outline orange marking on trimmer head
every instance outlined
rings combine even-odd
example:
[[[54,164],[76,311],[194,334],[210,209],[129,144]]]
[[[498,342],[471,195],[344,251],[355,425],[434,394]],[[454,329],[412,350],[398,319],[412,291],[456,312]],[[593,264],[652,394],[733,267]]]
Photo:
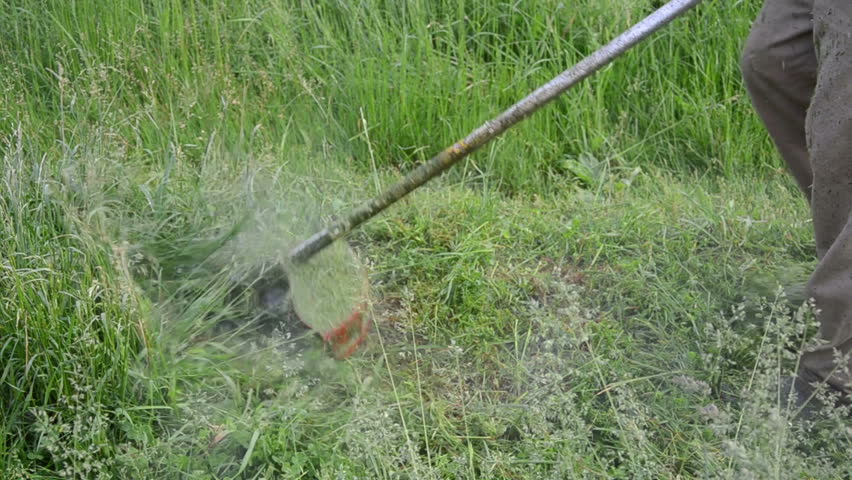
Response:
[[[359,309],[357,309],[339,326],[322,334],[322,338],[331,345],[333,351],[337,359],[345,359],[352,355],[365,340],[370,330],[370,322],[364,318],[363,311],[366,311],[367,307],[366,303],[362,303]]]

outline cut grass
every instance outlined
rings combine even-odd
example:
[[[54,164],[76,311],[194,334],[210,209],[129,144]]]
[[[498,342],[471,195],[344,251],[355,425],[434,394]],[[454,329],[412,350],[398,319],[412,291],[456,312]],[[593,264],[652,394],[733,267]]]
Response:
[[[807,206],[788,177],[774,170],[778,162],[742,91],[736,70],[738,50],[758,5],[709,1],[444,178],[415,193],[349,238],[370,270],[375,328],[368,345],[349,362],[334,362],[319,348],[298,349],[287,336],[265,330],[246,305],[229,297],[230,281],[262,260],[279,260],[291,244],[400,176],[400,171],[457,138],[649,12],[655,2],[353,2],[65,2],[0,2],[0,150],[3,158],[0,199],[0,471],[7,478],[831,478],[848,476],[849,427],[837,426],[807,435],[778,410],[772,381],[793,368],[808,316],[773,298],[771,270],[808,271],[814,252]],[[761,277],[767,304],[750,290],[753,276]],[[241,319],[237,331],[218,331],[216,323]],[[796,449],[818,444],[816,455]]]

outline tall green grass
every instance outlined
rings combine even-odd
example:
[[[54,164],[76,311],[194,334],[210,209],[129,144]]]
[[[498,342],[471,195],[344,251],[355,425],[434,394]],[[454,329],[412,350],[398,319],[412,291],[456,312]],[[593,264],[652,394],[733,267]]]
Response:
[[[657,4],[649,1],[511,2],[493,1],[375,2],[140,2],[13,2],[2,5],[2,57],[6,72],[5,123],[27,122],[49,148],[63,120],[77,127],[108,123],[138,161],[161,163],[173,151],[196,161],[212,137],[235,149],[269,148],[284,157],[287,142],[332,142],[338,159],[352,158],[360,168],[406,166],[430,155],[493,116],[639,20]],[[723,3],[710,1],[637,48],[471,160],[463,171],[512,190],[557,188],[574,163],[586,155],[616,165],[692,168],[732,174],[744,169],[777,165],[767,140],[742,91],[737,56],[757,7],[756,2]]]

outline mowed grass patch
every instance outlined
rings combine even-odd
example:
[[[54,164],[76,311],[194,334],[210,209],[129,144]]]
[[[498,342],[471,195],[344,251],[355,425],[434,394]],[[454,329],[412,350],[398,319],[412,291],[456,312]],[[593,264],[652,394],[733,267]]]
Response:
[[[749,269],[807,259],[809,231],[806,209],[786,177],[768,178],[764,192],[753,188],[754,180],[738,182],[644,174],[606,177],[595,189],[566,187],[561,196],[511,195],[443,180],[419,192],[355,234],[351,240],[370,268],[375,326],[369,344],[349,362],[333,362],[317,345],[295,352],[287,348],[290,339],[267,335],[248,322],[236,333],[210,334],[219,320],[235,318],[227,296],[228,269],[212,260],[231,242],[230,229],[248,215],[259,225],[288,208],[264,200],[291,192],[301,175],[274,177],[275,162],[257,161],[266,189],[252,191],[245,176],[208,176],[177,168],[156,196],[138,194],[133,182],[113,183],[111,200],[92,210],[68,197],[62,182],[44,183],[21,161],[6,172],[28,172],[24,192],[52,191],[56,225],[85,240],[77,249],[110,252],[110,277],[127,283],[102,287],[115,295],[130,287],[143,308],[125,309],[118,299],[101,319],[110,335],[138,324],[143,335],[126,337],[124,363],[110,363],[115,345],[106,339],[88,342],[103,356],[92,368],[118,369],[116,376],[81,374],[79,390],[101,392],[88,407],[94,416],[44,417],[44,411],[68,415],[79,410],[59,396],[25,396],[5,405],[7,438],[16,438],[3,461],[22,475],[36,476],[52,471],[156,476],[160,478],[254,476],[470,478],[595,476],[600,477],[731,475],[743,469],[840,472],[845,439],[831,436],[823,456],[810,458],[793,453],[805,438],[773,415],[772,378],[793,367],[793,359],[780,348],[799,341],[794,315],[775,308],[755,330],[735,308]],[[5,374],[27,386],[28,331],[9,322],[6,336],[16,348]],[[42,333],[68,336],[44,311]],[[281,231],[252,230],[262,246]],[[57,382],[62,368],[50,367],[43,376],[47,383]],[[23,284],[24,270],[6,269],[8,279]],[[348,184],[350,200],[370,188]],[[238,270],[251,257],[244,255],[227,264]],[[23,298],[51,297],[22,287]],[[83,427],[92,417],[104,427],[100,430]],[[3,214],[19,230],[15,209]],[[71,347],[56,339],[45,351]],[[12,312],[18,300],[8,296],[5,312]],[[732,394],[755,404],[730,403]],[[19,197],[7,197],[5,205],[17,206]],[[74,390],[68,399],[88,398]],[[88,331],[71,323],[71,332]]]

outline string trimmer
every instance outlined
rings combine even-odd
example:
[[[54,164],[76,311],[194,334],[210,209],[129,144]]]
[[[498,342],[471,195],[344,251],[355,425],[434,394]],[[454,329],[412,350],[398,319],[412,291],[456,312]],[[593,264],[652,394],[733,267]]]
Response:
[[[362,204],[347,215],[318,232],[292,249],[288,256],[288,281],[283,282],[295,290],[302,279],[311,279],[314,288],[325,288],[321,281],[323,266],[311,266],[314,257],[345,235],[466,157],[603,67],[652,34],[698,4],[702,0],[672,0],[598,50],[563,72],[493,119],[486,122],[462,139],[443,150],[376,197]],[[321,312],[310,302],[323,302],[319,297],[292,295],[293,308],[303,322],[319,333],[332,348],[338,358],[346,358],[363,342],[368,332],[369,321],[366,317],[366,282],[356,307],[350,313],[331,318]],[[294,275],[295,271],[303,268],[314,269],[310,275]],[[339,267],[338,262],[332,261],[332,267]],[[347,249],[348,255],[354,255]]]

